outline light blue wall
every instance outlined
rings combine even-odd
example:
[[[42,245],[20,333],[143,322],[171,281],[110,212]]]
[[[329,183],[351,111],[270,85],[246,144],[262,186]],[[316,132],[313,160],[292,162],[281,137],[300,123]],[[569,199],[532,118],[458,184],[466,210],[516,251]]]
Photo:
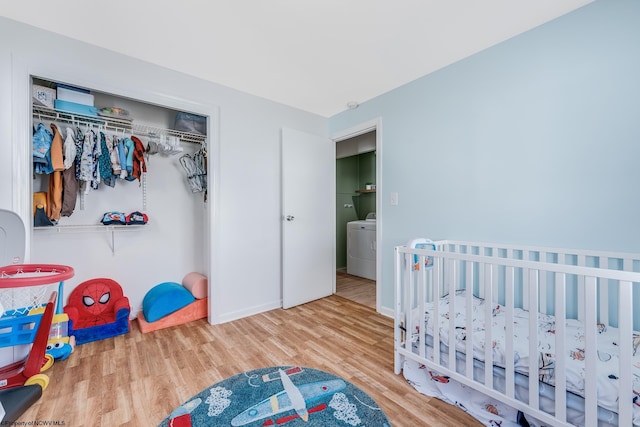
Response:
[[[378,183],[382,204],[378,218],[382,231],[382,307],[393,308],[393,247],[415,237],[425,237],[640,252],[640,24],[640,0],[601,0],[369,101],[330,119],[330,132],[337,132],[378,117],[382,119],[382,182]],[[399,192],[399,206],[389,206],[390,192]]]

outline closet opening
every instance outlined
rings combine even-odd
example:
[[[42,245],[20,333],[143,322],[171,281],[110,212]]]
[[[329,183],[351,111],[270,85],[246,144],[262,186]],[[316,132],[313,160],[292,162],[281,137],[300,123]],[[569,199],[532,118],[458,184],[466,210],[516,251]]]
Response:
[[[76,85],[71,77],[65,80],[31,75],[31,135],[59,132],[63,142],[75,147],[75,155],[63,150],[64,171],[74,169],[76,173],[68,172],[69,179],[78,181],[76,187],[63,188],[61,203],[67,209],[51,213],[51,173],[37,162],[31,161],[31,172],[25,189],[32,203],[34,221],[30,227],[30,261],[71,265],[76,271],[74,279],[64,290],[63,301],[77,284],[96,277],[111,278],[120,284],[131,305],[131,319],[141,312],[144,295],[155,285],[166,282],[180,282],[188,273],[197,272],[209,277],[209,295],[211,295],[211,236],[210,149],[213,110],[204,106],[200,112],[197,105],[149,92],[149,101],[144,100],[146,91],[135,90],[136,97],[103,89],[99,83]],[[44,194],[46,221],[35,222],[35,214]],[[99,165],[90,171],[82,168],[92,163],[83,163],[82,153],[88,157],[88,146],[92,149],[91,159]],[[28,156],[36,156],[32,140]],[[144,219],[135,223],[128,221],[132,217]],[[214,319],[210,303],[209,322]],[[123,152],[117,150],[120,145],[126,147]]]

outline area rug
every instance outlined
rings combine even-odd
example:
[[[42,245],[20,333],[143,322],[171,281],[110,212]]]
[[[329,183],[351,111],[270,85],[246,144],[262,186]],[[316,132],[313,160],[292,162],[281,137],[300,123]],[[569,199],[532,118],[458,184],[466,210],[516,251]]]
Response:
[[[233,376],[211,386],[194,396],[175,410],[160,423],[160,427],[221,426],[246,426],[250,427],[287,425],[285,427],[308,426],[344,426],[391,427],[390,422],[382,410],[369,395],[352,384],[337,376],[323,371],[297,366],[280,366],[249,371]]]

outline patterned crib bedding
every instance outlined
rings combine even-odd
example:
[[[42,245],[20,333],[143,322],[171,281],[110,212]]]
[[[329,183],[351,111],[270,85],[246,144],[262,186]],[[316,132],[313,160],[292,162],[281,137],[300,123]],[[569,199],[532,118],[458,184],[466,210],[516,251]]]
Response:
[[[618,388],[617,380],[620,375],[618,368],[618,329],[598,324],[598,362],[597,389],[599,406],[607,411],[617,412]],[[569,357],[565,358],[567,390],[575,394],[581,402],[584,395],[585,365],[584,360],[584,326],[579,320],[566,319],[565,347]],[[539,340],[538,345],[539,353],[535,355],[539,369],[539,380],[544,383],[553,386],[555,382],[554,367],[556,357],[555,350],[555,316],[539,314],[538,334]],[[514,363],[516,372],[524,378],[528,375],[529,356],[528,325],[528,311],[516,308],[513,312],[514,350]],[[506,354],[505,328],[506,312],[504,306],[497,304],[493,307],[490,322],[492,330],[492,346],[494,366],[505,368]],[[484,362],[485,342],[485,300],[473,296],[473,358],[479,362]],[[466,350],[465,308],[466,304],[465,290],[457,292],[455,296],[455,349],[462,356]],[[640,351],[634,346],[633,367],[622,375],[633,375],[634,395],[626,397],[634,403],[634,424],[640,424]],[[444,347],[449,347],[449,294],[439,300],[439,323],[440,341]],[[426,343],[431,345],[434,326],[433,303],[425,305]],[[411,332],[411,339],[415,349],[420,341],[421,334],[418,327]],[[412,324],[417,326],[420,314],[414,311]],[[528,381],[516,378],[516,385],[520,382],[522,387],[528,387]],[[578,408],[585,405],[568,400],[568,405]],[[636,346],[640,341],[640,334],[633,333]],[[552,389],[549,398],[553,399]],[[603,415],[606,419],[611,416]]]

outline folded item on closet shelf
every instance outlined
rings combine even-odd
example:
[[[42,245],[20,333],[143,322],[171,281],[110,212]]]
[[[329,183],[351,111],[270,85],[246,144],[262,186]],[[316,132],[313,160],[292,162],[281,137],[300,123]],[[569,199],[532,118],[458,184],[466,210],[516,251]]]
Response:
[[[125,225],[126,223],[126,215],[122,212],[113,211],[111,212],[106,212],[103,216],[101,223],[105,225],[120,224]]]
[[[206,130],[207,121],[206,117],[198,115],[182,112],[177,113],[174,128],[175,130],[185,132],[194,133],[202,135],[206,135]]]
[[[50,108],[54,108],[54,101],[56,98],[56,89],[34,84],[32,86],[32,96],[33,104]]]
[[[129,112],[123,108],[115,107],[103,107],[98,110],[98,115],[100,116],[116,118],[120,119],[131,120],[129,116]]]
[[[56,111],[73,114],[77,114],[86,116],[97,117],[97,113],[98,111],[96,107],[89,105],[81,104],[73,102],[56,99],[54,102],[54,107]]]
[[[126,216],[126,224],[129,225],[146,224],[148,221],[148,216],[145,214],[141,212],[137,211],[135,211]]]
[[[59,85],[57,88],[57,100],[59,100],[94,107],[94,96],[88,90],[84,90],[79,88],[68,86]]]

